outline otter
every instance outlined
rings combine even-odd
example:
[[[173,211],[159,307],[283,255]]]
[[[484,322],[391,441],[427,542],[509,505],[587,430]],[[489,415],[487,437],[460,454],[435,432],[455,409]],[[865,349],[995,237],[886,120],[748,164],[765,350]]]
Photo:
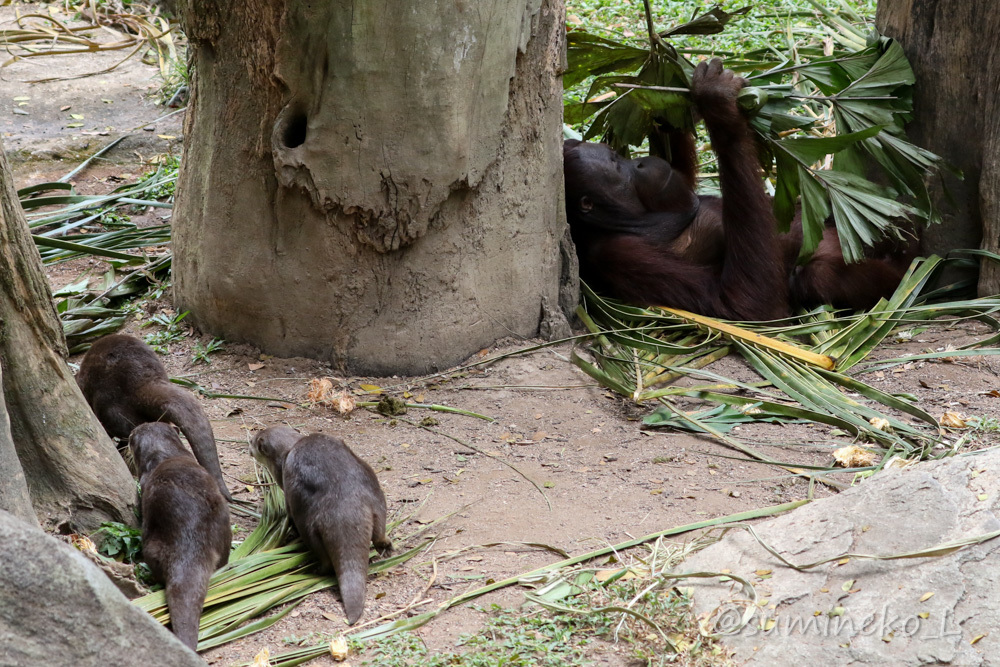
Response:
[[[187,438],[196,459],[214,478],[226,500],[233,500],[223,478],[211,424],[200,405],[192,394],[170,382],[165,369],[153,350],[137,338],[121,334],[104,336],[94,343],[83,359],[76,380],[90,406],[110,436],[126,440],[136,426],[149,422],[163,421],[175,424]]]
[[[288,426],[275,426],[258,433],[251,442],[251,453],[271,474],[284,491],[289,515],[299,534],[318,559],[323,570],[334,569],[349,624],[354,624],[363,613],[371,543],[382,553],[391,552],[392,546],[385,533],[386,500],[374,471],[340,439],[316,433],[304,437]]]
[[[201,615],[210,577],[214,571],[228,563],[232,538],[228,505],[212,476],[200,465],[183,445],[173,426],[159,421],[140,425],[131,432],[129,443],[140,475],[142,522],[142,554],[155,580],[163,584],[173,632],[185,645],[196,651]]]

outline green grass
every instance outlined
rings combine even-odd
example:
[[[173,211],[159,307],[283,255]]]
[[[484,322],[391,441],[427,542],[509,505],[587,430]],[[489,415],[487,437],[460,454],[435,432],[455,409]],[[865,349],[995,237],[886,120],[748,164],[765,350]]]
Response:
[[[416,634],[408,631],[362,647],[360,664],[364,666],[397,667],[416,665],[423,667],[445,667],[462,664],[467,667],[491,667],[497,665],[513,667],[573,667],[593,664],[585,657],[592,638],[577,618],[558,616],[527,616],[516,610],[504,609],[494,606],[491,610],[478,609],[488,614],[487,622],[479,632],[460,636],[456,646],[457,651],[431,652]]]
[[[815,7],[807,0],[765,0],[758,2],[723,0],[717,3],[686,0],[652,0],[651,7],[655,26],[662,29],[690,20],[693,16],[717,6],[726,11],[732,11],[748,5],[753,6],[748,15],[734,20],[732,27],[720,34],[708,37],[678,36],[670,39],[678,48],[712,52],[743,52],[768,47],[779,41],[786,42],[784,31],[789,27],[814,27]],[[566,6],[568,27],[585,30],[645,47],[646,43],[646,26],[641,0],[606,0],[578,1],[572,0]],[[874,19],[876,0],[820,0],[821,5],[835,11],[842,10],[844,6],[868,20]]]
[[[364,666],[397,667],[416,665],[423,667],[496,667],[583,667],[594,664],[597,654],[611,652],[629,657],[641,665],[723,665],[723,652],[711,642],[699,638],[690,614],[691,599],[678,589],[644,591],[650,580],[638,577],[605,585],[592,581],[577,594],[560,602],[577,613],[552,613],[532,604],[519,609],[511,608],[471,606],[484,615],[484,624],[477,631],[459,636],[453,650],[430,651],[417,634],[405,632],[365,644],[355,643],[352,647]],[[679,653],[671,653],[662,639],[645,624],[623,616],[620,611],[591,611],[597,607],[622,606],[637,598],[634,609],[667,630]]]

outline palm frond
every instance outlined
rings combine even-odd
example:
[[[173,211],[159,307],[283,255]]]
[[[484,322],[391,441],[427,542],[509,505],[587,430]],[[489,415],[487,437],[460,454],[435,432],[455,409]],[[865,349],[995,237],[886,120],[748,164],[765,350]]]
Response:
[[[886,237],[902,237],[896,223],[905,218],[930,223],[938,220],[927,186],[928,177],[947,167],[939,157],[908,142],[902,128],[912,112],[911,89],[915,77],[898,42],[852,24],[849,13],[834,13],[815,2],[814,28],[795,27],[795,40],[740,55],[726,54],[725,66],[743,74],[752,86],[741,93],[738,102],[750,118],[750,124],[760,143],[762,167],[774,177],[774,212],[782,229],[787,229],[799,204],[803,229],[802,258],[810,257],[822,237],[826,221],[832,216],[846,261],[861,261],[865,248]],[[566,98],[565,122],[580,126],[584,139],[599,138],[624,155],[646,146],[651,154],[669,158],[664,131],[671,128],[695,131],[689,78],[695,66],[669,40],[676,35],[718,33],[747,9],[729,13],[716,8],[678,27],[656,32],[651,25],[646,49],[572,28],[567,33],[568,68],[563,81],[567,91],[592,80],[583,101]],[[880,172],[889,187],[876,186],[872,181],[872,168]],[[648,0],[644,0],[648,22],[650,15]]]
[[[211,576],[200,625],[198,651],[206,650],[253,634],[273,625],[309,594],[336,586],[336,577],[317,574],[317,559],[299,539],[290,540],[293,533],[285,508],[284,495],[266,470],[258,470],[259,480],[266,488],[260,522],[247,538],[233,550],[229,563]],[[135,604],[164,625],[170,620],[164,594],[161,589],[136,600]],[[428,547],[433,540],[426,539],[404,552],[372,562],[369,569],[370,573],[382,572],[408,561]],[[257,618],[282,605],[282,611],[265,618]],[[388,525],[390,531],[399,524]]]
[[[55,264],[85,257],[99,258],[111,265],[111,269],[97,277],[87,277],[55,291],[56,304],[71,353],[83,352],[94,339],[117,331],[127,320],[126,301],[151,289],[162,287],[168,279],[171,265],[171,230],[168,224],[140,228],[127,217],[131,210],[154,208],[172,209],[171,197],[177,176],[177,161],[160,166],[136,182],[123,185],[104,195],[78,195],[70,184],[65,182],[95,157],[117,144],[117,139],[58,181],[42,183],[20,189],[18,195],[22,207],[26,212],[33,239],[45,264]]]
[[[724,435],[736,424],[755,422],[785,423],[806,420],[834,426],[882,451],[883,461],[896,454],[911,458],[928,458],[944,436],[938,421],[910,396],[886,393],[861,379],[868,372],[920,359],[1000,354],[997,315],[1000,299],[995,297],[931,304],[922,294],[944,261],[937,257],[916,260],[894,294],[866,312],[851,313],[822,308],[779,322],[722,322],[669,309],[632,307],[601,297],[584,285],[580,317],[593,335],[590,343],[574,352],[573,362],[605,387],[639,403],[663,403],[663,407],[644,418],[647,426],[676,428],[712,434],[747,454],[747,448]],[[872,362],[865,361],[878,345],[898,329],[943,320],[944,324],[971,317],[988,324],[994,333],[959,350]],[[709,370],[707,366],[727,354],[737,354],[761,377],[759,382],[739,382]],[[672,400],[683,397],[707,404],[695,412],[679,414]],[[671,386],[683,376],[710,383],[696,386]]]

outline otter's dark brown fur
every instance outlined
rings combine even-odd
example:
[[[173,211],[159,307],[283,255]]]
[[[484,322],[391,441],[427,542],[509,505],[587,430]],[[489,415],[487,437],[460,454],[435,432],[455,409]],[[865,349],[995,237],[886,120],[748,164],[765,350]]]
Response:
[[[126,335],[117,334],[103,337],[94,343],[83,359],[76,380],[92,409],[111,437],[126,439],[135,427],[144,423],[161,421],[176,424],[185,435],[198,462],[213,476],[226,499],[232,500],[223,478],[211,424],[195,397],[189,392],[171,383],[165,369],[154,351],[139,339]]]
[[[383,553],[393,548],[385,533],[386,500],[374,471],[340,439],[316,433],[304,437],[286,425],[267,428],[252,439],[251,452],[257,460],[267,467],[284,491],[289,514],[301,537],[318,558],[323,569],[335,571],[349,624],[355,623],[363,613],[371,543]]]
[[[211,475],[200,465],[183,445],[173,427],[167,423],[154,422],[140,425],[132,431],[129,442],[139,472],[141,491],[143,557],[156,580],[164,584],[172,631],[181,641],[194,650],[197,646],[200,618],[210,577],[214,571],[228,562],[232,537],[228,505]]]

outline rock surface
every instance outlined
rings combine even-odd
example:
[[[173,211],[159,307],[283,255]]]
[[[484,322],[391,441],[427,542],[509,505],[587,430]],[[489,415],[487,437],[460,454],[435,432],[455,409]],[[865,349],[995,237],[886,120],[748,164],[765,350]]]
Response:
[[[169,665],[173,667],[204,666],[204,662],[151,617],[132,605],[95,565],[74,549],[4,511],[0,511],[0,618],[0,666],[23,667],[35,666],[58,667]]]
[[[1000,539],[993,539],[942,557],[879,561],[854,558],[843,564],[838,561],[800,572],[787,567],[761,547],[747,530],[731,530],[723,540],[692,556],[677,569],[682,572],[727,570],[752,581],[760,600],[752,622],[741,631],[722,640],[734,651],[737,663],[753,665],[923,665],[927,664],[1000,665]],[[1000,451],[989,452],[884,472],[857,487],[755,526],[758,536],[791,562],[800,565],[846,554],[890,555],[916,551],[1000,530]],[[695,613],[708,615],[715,629],[734,628],[743,611],[741,590],[732,583],[713,578],[683,582],[695,590]]]

